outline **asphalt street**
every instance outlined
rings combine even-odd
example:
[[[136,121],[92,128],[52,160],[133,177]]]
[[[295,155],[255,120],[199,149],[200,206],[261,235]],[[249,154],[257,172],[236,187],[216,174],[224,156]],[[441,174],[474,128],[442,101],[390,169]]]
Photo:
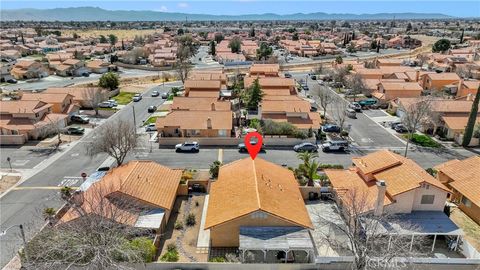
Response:
[[[104,127],[100,126],[87,134],[74,146],[65,150],[62,156],[47,167],[26,180],[14,189],[0,198],[0,228],[3,229],[13,225],[24,224],[28,239],[34,233],[39,230],[44,221],[41,213],[46,206],[58,209],[62,204],[59,198],[59,188],[66,185],[71,186],[78,186],[82,171],[88,174],[95,171],[107,157],[106,153],[92,157],[86,156],[84,144],[95,139],[96,134]],[[165,101],[159,97],[153,98],[149,96],[153,90],[157,90],[161,93],[168,91],[174,86],[179,86],[180,82],[172,82],[151,88],[143,94],[144,98],[140,102],[130,103],[123,109],[112,115],[107,121],[113,121],[117,119],[129,119],[133,121],[133,106],[135,106],[135,114],[137,121],[137,127],[142,127],[142,120],[147,119],[150,115],[147,111],[148,106],[161,104]],[[1,237],[0,245],[0,268],[7,264],[21,245],[21,238],[13,232]],[[18,155],[15,159],[20,159],[22,152],[6,148],[9,153]],[[2,169],[4,166],[4,148],[2,148]],[[37,158],[32,163],[41,164]],[[20,164],[13,169],[21,169]],[[27,158],[32,154],[25,153]]]

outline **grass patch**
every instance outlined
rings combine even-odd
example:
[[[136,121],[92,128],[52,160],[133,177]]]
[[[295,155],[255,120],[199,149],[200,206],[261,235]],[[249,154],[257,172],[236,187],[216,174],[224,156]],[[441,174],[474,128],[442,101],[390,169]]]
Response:
[[[135,94],[136,93],[128,92],[120,92],[119,94],[111,98],[113,99],[120,105],[125,105],[131,102],[133,97]]]
[[[167,101],[172,101],[174,97],[174,94],[169,94],[168,99],[167,97]]]
[[[119,110],[116,108],[98,108],[98,110],[109,111],[114,111],[115,112]]]
[[[150,117],[144,122],[144,126],[149,125],[147,124],[155,123],[157,118],[159,117],[157,116],[152,116]]]
[[[430,137],[422,134],[413,134],[412,137],[411,142],[417,145],[419,145],[425,147],[437,148],[440,147],[440,144],[435,141]],[[403,137],[408,140],[409,136],[409,134],[404,134]]]

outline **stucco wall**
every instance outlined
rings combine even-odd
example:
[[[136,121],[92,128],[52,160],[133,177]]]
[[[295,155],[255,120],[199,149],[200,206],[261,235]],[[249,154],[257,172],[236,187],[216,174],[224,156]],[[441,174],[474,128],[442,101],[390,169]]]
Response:
[[[266,218],[252,218],[252,215],[250,214],[211,228],[210,233],[211,247],[239,247],[239,230],[240,226],[296,226],[296,225],[266,213]]]
[[[444,207],[447,197],[447,192],[431,185],[426,184],[429,186],[427,190],[427,186],[422,188],[417,188],[415,191],[415,199],[413,203],[413,211],[443,211]],[[423,195],[435,195],[433,204],[421,204],[421,199]]]

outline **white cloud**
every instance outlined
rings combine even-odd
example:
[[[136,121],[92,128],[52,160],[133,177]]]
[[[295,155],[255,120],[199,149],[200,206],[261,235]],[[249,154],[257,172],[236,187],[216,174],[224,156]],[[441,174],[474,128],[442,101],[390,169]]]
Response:
[[[178,3],[178,7],[183,8],[188,8],[189,6],[187,3],[181,2],[182,3]]]
[[[162,5],[159,9],[159,11],[165,12],[169,10],[168,9],[167,7]]]

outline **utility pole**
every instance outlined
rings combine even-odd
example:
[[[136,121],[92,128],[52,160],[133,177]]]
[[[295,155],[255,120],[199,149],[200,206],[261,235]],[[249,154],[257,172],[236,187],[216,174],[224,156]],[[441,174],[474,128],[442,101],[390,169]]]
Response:
[[[136,106],[132,105],[133,112],[133,116],[134,128],[135,135],[137,135],[137,129],[136,122],[135,107]]]
[[[14,171],[12,170],[11,159],[10,157],[6,157],[8,158],[6,159],[9,164],[10,170],[10,172]]]

